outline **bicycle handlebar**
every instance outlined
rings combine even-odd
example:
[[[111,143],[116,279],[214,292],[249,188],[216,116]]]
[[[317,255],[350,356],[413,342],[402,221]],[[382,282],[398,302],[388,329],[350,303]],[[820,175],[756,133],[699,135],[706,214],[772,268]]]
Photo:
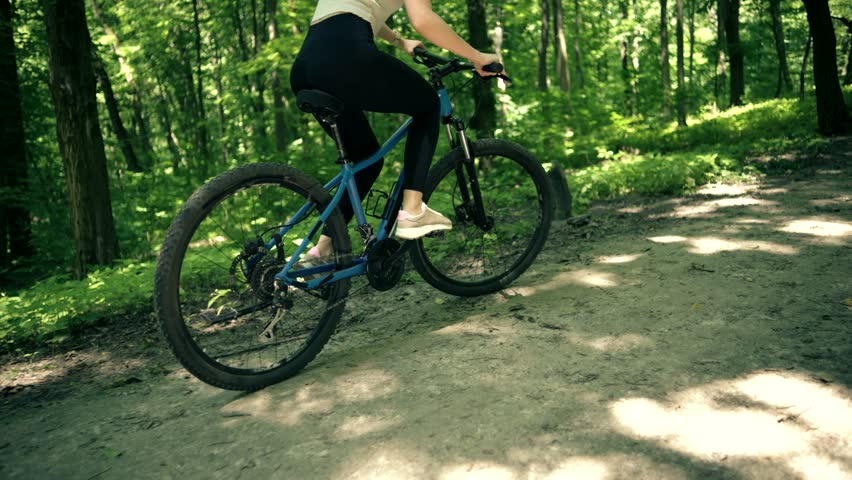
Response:
[[[444,66],[438,72],[439,76],[442,77],[459,71],[472,70],[476,70],[472,64],[464,63],[457,59],[451,59],[439,56],[429,52],[424,48],[419,46],[414,49],[415,57],[423,64],[432,67]],[[500,73],[505,69],[501,63],[496,62],[484,66],[483,70],[490,73],[494,73],[496,75],[480,76],[482,78],[493,77],[502,79],[511,84],[513,80],[509,77]]]

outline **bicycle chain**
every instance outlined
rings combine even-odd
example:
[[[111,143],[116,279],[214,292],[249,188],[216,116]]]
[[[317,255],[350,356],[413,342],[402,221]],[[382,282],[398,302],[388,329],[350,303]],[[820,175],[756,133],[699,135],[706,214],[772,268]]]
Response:
[[[354,289],[350,289],[345,296],[323,309],[319,314],[324,315],[329,311],[335,308],[348,300],[349,297],[371,286],[370,282],[365,282],[364,284]],[[357,258],[361,258],[364,254],[357,254],[349,253],[351,254],[340,255],[341,258],[347,258],[352,259]],[[323,298],[314,290],[306,290],[298,289],[301,291],[320,299]],[[405,253],[405,249],[401,247],[399,251],[394,254],[401,257]],[[277,309],[285,308],[281,306],[276,306]],[[399,260],[405,261],[404,257]],[[289,288],[297,288],[295,287],[288,287]],[[394,258],[392,256],[388,258]]]

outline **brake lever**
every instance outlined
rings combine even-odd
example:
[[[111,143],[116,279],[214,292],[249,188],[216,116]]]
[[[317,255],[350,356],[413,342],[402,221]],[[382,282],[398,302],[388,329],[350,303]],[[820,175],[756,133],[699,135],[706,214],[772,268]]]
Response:
[[[482,70],[490,73],[494,73],[496,75],[490,75],[501,79],[509,83],[513,83],[511,78],[501,73],[504,69],[504,66],[500,62],[496,62],[483,66]],[[480,76],[480,77],[485,78],[489,76]]]

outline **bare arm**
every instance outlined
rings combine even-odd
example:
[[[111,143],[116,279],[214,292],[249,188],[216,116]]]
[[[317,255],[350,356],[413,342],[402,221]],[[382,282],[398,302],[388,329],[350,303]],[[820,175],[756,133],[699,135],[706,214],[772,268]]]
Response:
[[[483,66],[498,61],[497,55],[479,52],[454,32],[446,22],[432,10],[432,0],[404,0],[406,10],[412,25],[417,32],[432,43],[472,62],[480,75],[491,75],[481,70]]]
[[[378,36],[392,45],[400,47],[402,39],[401,35],[391,29],[385,24],[379,29]]]
[[[391,29],[386,24],[381,27],[378,33],[378,36],[393,45],[403,49],[409,55],[413,57],[414,55],[414,49],[419,46],[424,47],[423,43],[419,40],[405,39],[397,32]]]

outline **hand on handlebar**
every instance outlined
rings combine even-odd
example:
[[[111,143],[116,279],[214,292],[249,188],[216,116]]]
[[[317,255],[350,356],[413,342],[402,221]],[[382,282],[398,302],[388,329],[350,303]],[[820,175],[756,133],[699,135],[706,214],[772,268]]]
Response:
[[[486,53],[480,53],[479,58],[473,59],[473,64],[477,73],[481,76],[484,77],[499,75],[507,76],[504,68],[500,71],[495,71],[492,69],[486,69],[486,67],[492,64],[499,64],[500,60],[496,54]]]
[[[415,49],[420,48],[425,49],[424,43],[418,40],[406,39],[402,38],[400,41],[401,45],[400,45],[402,49],[408,53],[411,57],[415,57]]]

